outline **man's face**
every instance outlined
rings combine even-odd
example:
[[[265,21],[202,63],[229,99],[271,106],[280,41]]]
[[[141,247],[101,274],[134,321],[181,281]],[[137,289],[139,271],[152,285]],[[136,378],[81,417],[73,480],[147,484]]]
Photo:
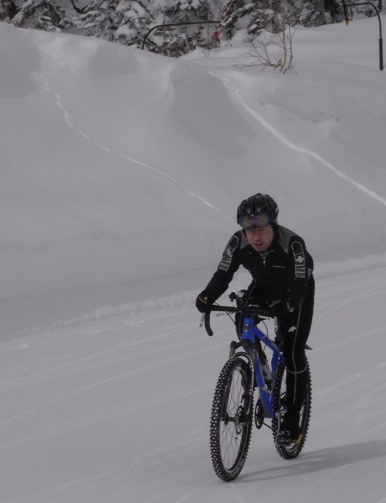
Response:
[[[257,252],[263,252],[267,250],[271,245],[273,241],[274,237],[274,231],[271,225],[267,225],[266,227],[254,227],[256,228],[250,227],[245,230],[246,236],[249,243]]]

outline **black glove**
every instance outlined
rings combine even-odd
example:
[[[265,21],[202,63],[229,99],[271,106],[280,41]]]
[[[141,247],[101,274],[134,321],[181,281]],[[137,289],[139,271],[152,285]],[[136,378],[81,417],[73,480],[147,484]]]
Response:
[[[204,313],[209,312],[210,308],[213,303],[213,301],[206,291],[202,291],[198,296],[196,300],[196,308],[197,308],[199,312]]]
[[[272,317],[284,317],[291,311],[290,306],[288,302],[280,299],[276,299],[268,301],[266,306],[269,312]]]

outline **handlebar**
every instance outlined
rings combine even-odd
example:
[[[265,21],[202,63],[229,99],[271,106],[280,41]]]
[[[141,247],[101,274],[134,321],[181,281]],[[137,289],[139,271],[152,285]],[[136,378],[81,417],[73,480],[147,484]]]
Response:
[[[241,313],[245,317],[271,318],[272,316],[267,309],[257,305],[250,304],[243,307],[229,306],[213,305],[209,306],[207,312],[203,313],[201,321],[200,326],[204,325],[206,331],[209,336],[213,336],[213,332],[211,328],[210,321],[210,316],[212,311],[220,312],[233,313]]]

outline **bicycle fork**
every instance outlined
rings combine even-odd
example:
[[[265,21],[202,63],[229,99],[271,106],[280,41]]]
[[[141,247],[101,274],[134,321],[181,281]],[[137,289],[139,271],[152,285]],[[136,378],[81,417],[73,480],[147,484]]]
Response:
[[[249,384],[248,395],[245,399],[246,403],[246,410],[245,410],[247,417],[251,409],[251,404],[253,404],[253,397],[255,386],[255,369],[254,364],[253,355],[247,352],[247,348],[250,344],[246,344],[245,341],[235,342],[237,341],[231,341],[230,347],[229,360],[236,358],[242,358],[247,364],[249,368],[251,378]],[[238,352],[236,354],[236,349],[241,348],[239,347],[243,347],[246,351]]]

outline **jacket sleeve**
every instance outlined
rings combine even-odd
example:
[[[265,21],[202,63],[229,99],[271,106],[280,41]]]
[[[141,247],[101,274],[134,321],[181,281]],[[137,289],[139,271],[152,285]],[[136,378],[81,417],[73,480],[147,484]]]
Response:
[[[210,300],[210,302],[213,302],[219,298],[227,289],[240,265],[241,232],[239,231],[234,234],[228,243],[223,253],[222,258],[217,270],[208,284],[204,291]]]
[[[307,251],[303,240],[297,236],[291,240],[289,248],[288,293],[288,301],[291,307],[296,308],[303,302],[306,296],[308,288],[308,281],[313,269],[313,262],[311,257]]]

